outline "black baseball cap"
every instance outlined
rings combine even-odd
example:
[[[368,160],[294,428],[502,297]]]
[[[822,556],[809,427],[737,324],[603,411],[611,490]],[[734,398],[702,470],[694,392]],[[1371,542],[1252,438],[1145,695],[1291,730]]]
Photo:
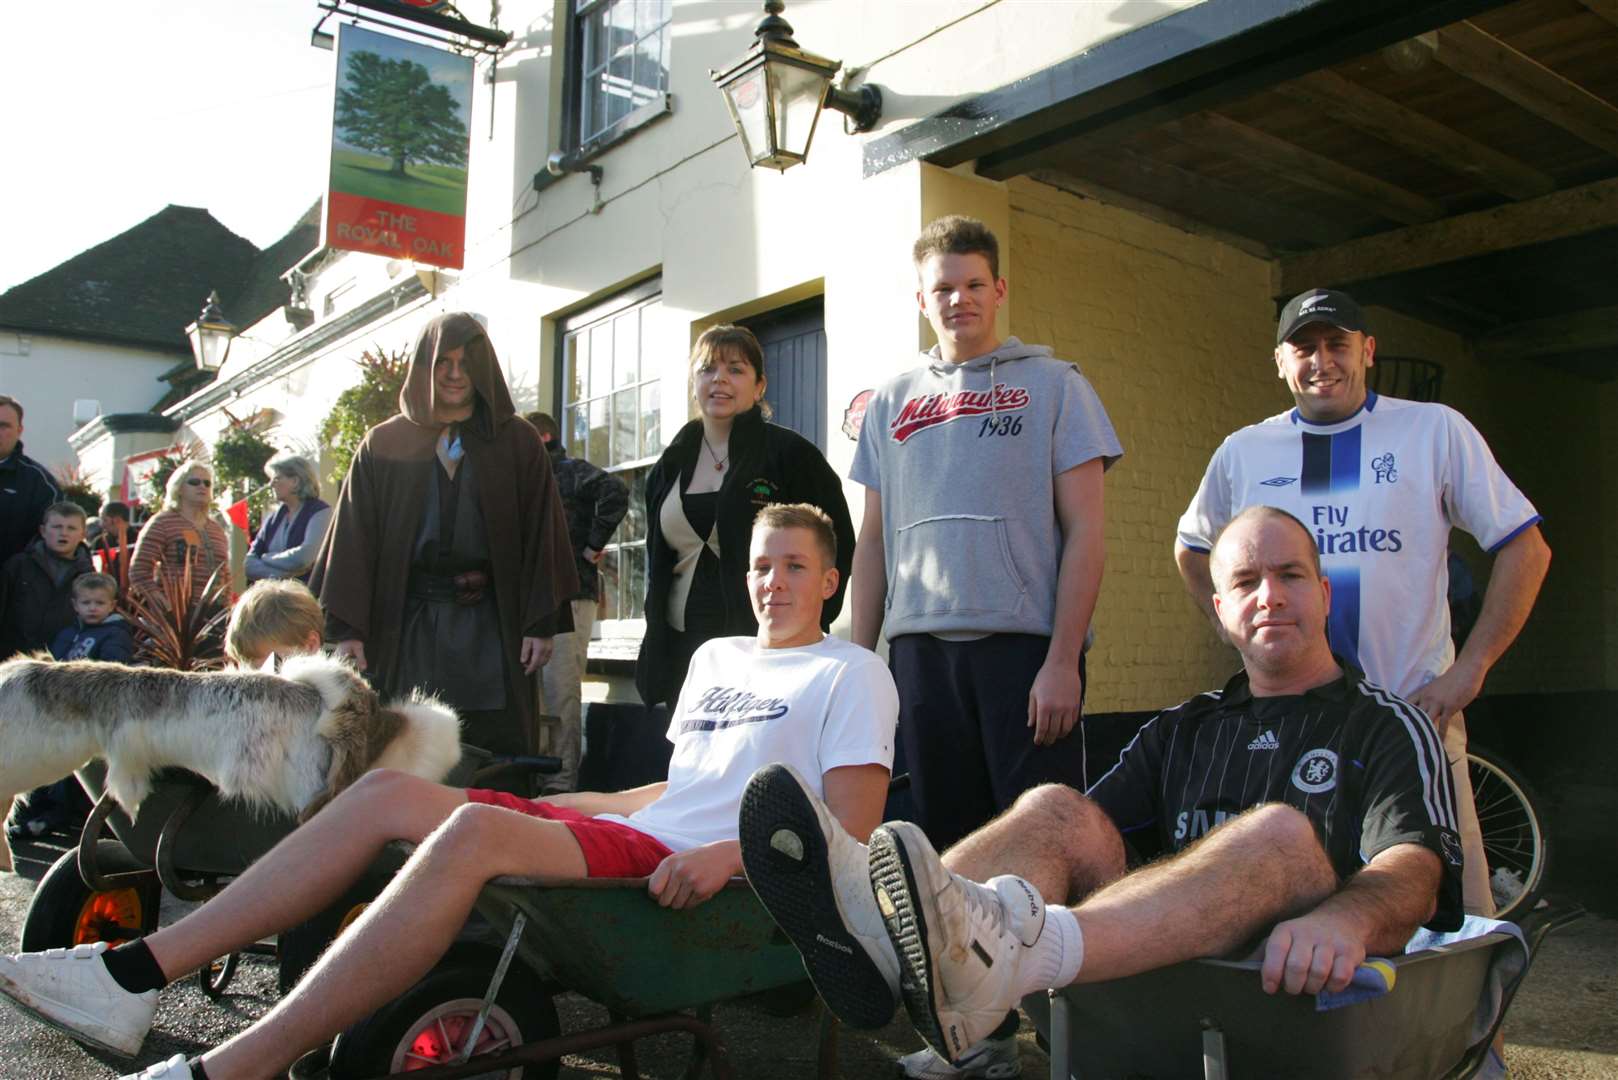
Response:
[[[1312,289],[1300,294],[1289,301],[1283,308],[1279,318],[1276,341],[1277,345],[1287,340],[1302,327],[1315,322],[1326,323],[1351,332],[1366,332],[1366,321],[1362,310],[1356,301],[1344,292],[1326,289]]]

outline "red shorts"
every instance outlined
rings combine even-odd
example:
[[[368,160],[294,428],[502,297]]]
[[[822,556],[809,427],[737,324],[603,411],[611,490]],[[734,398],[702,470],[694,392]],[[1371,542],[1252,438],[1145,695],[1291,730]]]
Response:
[[[673,851],[652,836],[616,821],[602,821],[585,814],[540,800],[530,800],[509,793],[485,789],[467,789],[465,793],[470,802],[501,807],[546,820],[559,821],[570,830],[582,850],[589,878],[647,878]]]

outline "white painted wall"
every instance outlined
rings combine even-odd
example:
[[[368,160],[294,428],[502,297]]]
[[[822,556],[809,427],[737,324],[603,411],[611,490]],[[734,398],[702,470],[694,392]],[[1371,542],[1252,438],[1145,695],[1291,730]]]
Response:
[[[147,411],[160,399],[167,385],[158,381],[158,376],[185,358],[181,355],[128,346],[96,343],[43,334],[22,334],[0,329],[0,392],[12,395],[23,403],[25,411],[23,440],[27,454],[49,467],[78,462],[67,438],[77,428],[72,419],[72,406],[75,399],[99,399],[103,413]]]

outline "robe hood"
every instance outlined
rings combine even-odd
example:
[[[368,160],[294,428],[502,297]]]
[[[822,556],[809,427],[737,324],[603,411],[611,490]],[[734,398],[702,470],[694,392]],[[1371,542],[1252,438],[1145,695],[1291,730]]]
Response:
[[[488,439],[515,416],[515,409],[491,343],[483,326],[472,314],[454,311],[436,317],[423,326],[416,340],[399,398],[401,413],[413,424],[435,430],[442,426],[433,419],[433,370],[436,359],[445,351],[464,346],[466,350],[464,364],[479,404],[468,424]]]

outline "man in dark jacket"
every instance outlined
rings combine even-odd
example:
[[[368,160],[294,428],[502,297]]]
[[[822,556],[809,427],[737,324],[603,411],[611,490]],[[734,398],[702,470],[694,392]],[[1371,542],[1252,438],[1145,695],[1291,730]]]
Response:
[[[61,499],[59,488],[46,468],[22,453],[23,407],[15,398],[0,393],[0,564],[21,552],[36,539],[45,509]]]
[[[561,441],[558,423],[545,412],[531,412],[524,416],[538,431],[550,457],[567,520],[569,537],[576,559],[580,590],[572,600],[573,632],[556,636],[552,657],[540,671],[541,713],[552,719],[542,723],[539,734],[540,752],[558,755],[563,763],[561,771],[545,779],[546,794],[575,790],[582,745],[581,724],[581,684],[599,597],[598,567],[603,551],[627,512],[629,492],[620,480],[585,459],[569,457]]]

